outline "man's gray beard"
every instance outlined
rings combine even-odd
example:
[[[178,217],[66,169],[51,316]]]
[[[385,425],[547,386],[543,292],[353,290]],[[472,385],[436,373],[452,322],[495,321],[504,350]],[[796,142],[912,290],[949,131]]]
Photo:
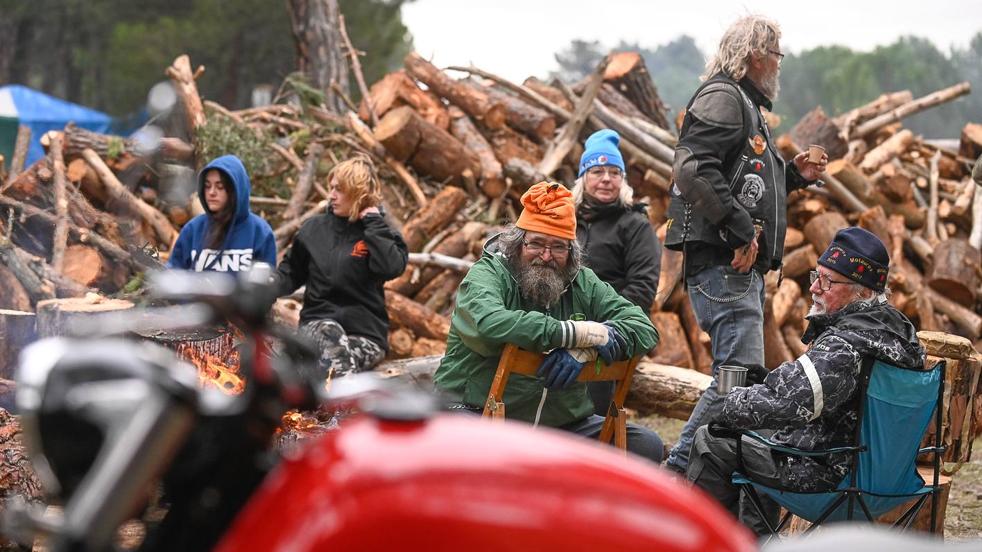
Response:
[[[815,315],[820,315],[825,314],[826,310],[824,305],[821,304],[813,298],[813,303],[807,315],[805,315],[809,317]]]
[[[558,263],[551,261],[547,264],[540,259],[535,259],[530,263],[519,267],[517,271],[517,280],[522,297],[540,307],[549,308],[559,300],[572,276],[558,267]]]
[[[761,83],[758,83],[762,93],[770,100],[773,102],[778,99],[780,91],[780,86],[779,79],[780,71],[778,70],[773,72],[773,74],[766,76]]]

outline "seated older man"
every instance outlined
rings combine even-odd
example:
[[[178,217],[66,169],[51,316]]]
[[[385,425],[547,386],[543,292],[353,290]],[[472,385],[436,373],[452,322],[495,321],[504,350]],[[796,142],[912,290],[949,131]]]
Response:
[[[513,344],[530,351],[548,353],[536,377],[510,376],[504,395],[507,417],[557,428],[596,439],[605,418],[596,415],[585,384],[576,381],[585,361],[599,356],[607,363],[645,353],[657,345],[658,334],[645,312],[598,278],[592,270],[581,266],[581,250],[577,243],[575,209],[571,193],[559,183],[536,183],[522,197],[523,210],[515,225],[488,241],[481,256],[459,286],[445,355],[435,376],[436,386],[456,400],[459,408],[477,412],[483,408],[504,345]],[[659,463],[663,453],[663,444],[655,432],[628,424],[627,450]]]
[[[811,274],[812,305],[802,342],[809,344],[807,351],[796,360],[782,364],[769,373],[761,384],[734,388],[727,396],[716,422],[731,428],[767,431],[772,441],[799,449],[814,450],[851,445],[858,417],[856,396],[862,362],[871,357],[901,368],[922,369],[926,357],[911,322],[887,301],[886,292],[889,258],[886,248],[874,234],[855,226],[839,231]],[[817,459],[787,456],[775,452],[759,442],[743,438],[743,464],[749,478],[768,485],[802,492],[828,490],[839,484],[848,471],[848,456],[839,455]],[[738,465],[735,438],[710,436],[706,425],[697,430],[687,474],[689,479],[715,497],[738,518],[739,489],[730,480]],[[761,535],[768,531],[755,513],[745,512],[741,520]],[[768,516],[777,519],[777,507],[769,500]]]

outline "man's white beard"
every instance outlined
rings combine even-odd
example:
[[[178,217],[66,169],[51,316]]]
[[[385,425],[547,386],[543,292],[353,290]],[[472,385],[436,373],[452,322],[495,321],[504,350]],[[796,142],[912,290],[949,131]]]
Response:
[[[549,308],[557,302],[565,290],[568,280],[565,273],[554,260],[545,262],[540,259],[535,259],[529,263],[519,267],[517,279],[522,296],[527,300],[540,307]]]
[[[812,297],[813,303],[809,311],[807,316],[821,315],[826,313],[826,308],[824,304],[820,303],[820,301],[813,295]]]
[[[779,77],[780,71],[776,70],[771,74],[764,77],[763,82],[758,83],[762,93],[773,102],[777,100],[780,92],[780,88]]]

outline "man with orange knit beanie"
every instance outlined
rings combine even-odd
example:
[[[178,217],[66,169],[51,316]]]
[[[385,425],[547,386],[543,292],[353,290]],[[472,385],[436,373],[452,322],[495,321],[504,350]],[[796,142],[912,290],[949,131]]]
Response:
[[[469,271],[459,287],[445,355],[434,379],[436,386],[449,396],[459,410],[481,412],[504,345],[513,344],[530,351],[548,353],[535,378],[512,374],[504,394],[506,417],[557,428],[596,439],[604,419],[596,415],[585,385],[576,380],[585,363],[599,357],[607,363],[647,352],[657,344],[659,335],[646,314],[597,277],[593,271],[581,265],[581,250],[576,241],[575,205],[571,193],[561,184],[542,182],[531,187],[521,198],[523,210],[514,226],[488,240],[482,256]],[[660,438],[650,430],[628,424],[628,450],[658,463],[664,451]]]

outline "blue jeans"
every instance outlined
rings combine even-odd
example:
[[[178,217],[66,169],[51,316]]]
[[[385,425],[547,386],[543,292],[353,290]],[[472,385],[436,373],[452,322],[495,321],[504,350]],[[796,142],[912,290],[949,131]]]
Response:
[[[669,453],[666,466],[682,473],[686,472],[693,440],[696,430],[714,419],[722,407],[722,399],[716,390],[716,376],[719,365],[764,366],[763,320],[764,292],[763,277],[754,270],[742,275],[727,265],[708,267],[687,279],[687,288],[689,300],[701,329],[710,335],[713,360],[712,369],[713,378],[709,386],[703,393],[684,427],[677,443]]]
[[[650,429],[632,424],[626,424],[627,450],[631,453],[659,464],[664,456],[664,446],[658,434]],[[558,429],[571,432],[594,440],[598,439],[604,423],[605,417],[594,414],[584,419],[559,427]]]

